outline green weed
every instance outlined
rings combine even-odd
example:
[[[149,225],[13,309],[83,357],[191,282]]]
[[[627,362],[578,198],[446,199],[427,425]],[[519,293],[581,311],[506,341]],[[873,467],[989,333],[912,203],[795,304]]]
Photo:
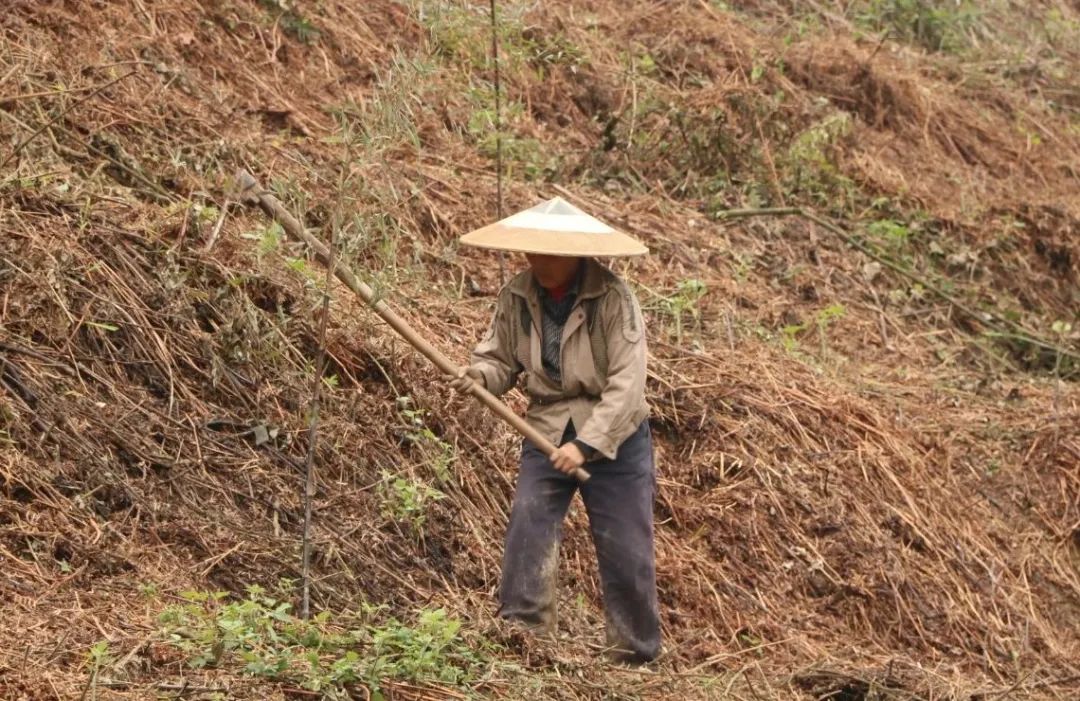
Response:
[[[466,125],[466,136],[474,143],[481,154],[488,158],[495,159],[501,141],[502,156],[507,178],[514,178],[519,171],[526,180],[533,181],[554,173],[554,160],[545,157],[541,143],[537,139],[522,137],[514,132],[515,125],[526,120],[524,107],[520,102],[504,99],[498,130],[494,105],[494,94],[491,86],[472,87],[466,94],[473,107]]]
[[[835,321],[842,318],[846,315],[846,309],[841,303],[834,303],[818,311],[815,317],[815,321],[818,333],[821,349],[822,357],[827,351],[827,334],[829,326]]]
[[[732,273],[737,283],[744,284],[748,279],[750,274],[753,270],[754,266],[753,258],[749,255],[734,251],[732,254],[732,264],[731,262]]]
[[[289,0],[261,0],[261,4],[270,12],[275,22],[286,32],[302,43],[309,44],[317,40],[321,34],[320,30],[314,26],[308,18],[299,13],[294,4]]]
[[[395,678],[409,680],[433,680],[443,683],[457,685],[470,679],[470,669],[479,662],[479,658],[462,644],[459,636],[461,623],[447,614],[443,609],[421,611],[414,626],[405,625],[393,618],[383,625],[369,628],[371,643],[371,663],[367,670],[368,677],[377,678]]]
[[[114,662],[114,659],[109,650],[109,642],[106,640],[102,640],[91,646],[87,653],[86,662],[90,669],[90,677],[89,677],[86,690],[90,692],[90,699],[97,699],[97,688],[98,678],[101,670]],[[83,696],[86,697],[85,690]]]
[[[384,516],[400,523],[406,523],[416,535],[422,534],[427,515],[427,507],[430,502],[445,498],[445,494],[421,482],[408,479],[383,471],[378,491],[382,502],[382,511]]]
[[[457,60],[472,68],[486,68],[490,59],[490,37],[485,36],[489,26],[485,8],[440,0],[413,0],[411,4],[420,23],[427,29],[433,53],[448,58]],[[511,17],[504,12],[501,24],[504,34],[512,25]]]
[[[417,18],[428,31],[431,53],[455,63],[467,73],[493,69],[489,10],[486,4],[479,5],[441,0],[409,0]],[[500,70],[508,75],[517,74],[528,66],[540,67],[557,63],[573,64],[582,60],[583,53],[562,35],[544,37],[532,29],[526,30],[524,14],[528,9],[527,4],[502,4],[497,7]]]
[[[851,116],[845,112],[836,112],[815,123],[794,137],[781,164],[786,172],[785,185],[791,193],[803,193],[811,197],[817,204],[835,209],[837,200],[847,203],[853,198],[854,184],[841,173],[834,160],[834,153],[838,142],[850,134],[852,126]]]
[[[1055,342],[1058,346],[1054,353],[1054,365],[1053,372],[1054,376],[1060,378],[1073,373],[1077,370],[1076,363],[1063,357],[1060,348],[1067,347],[1072,336],[1073,326],[1069,321],[1057,320],[1052,323],[1051,328]]]
[[[260,229],[242,234],[240,237],[257,242],[257,257],[261,258],[278,250],[284,237],[284,229],[275,221]]]
[[[216,206],[194,202],[191,206],[192,211],[195,216],[196,223],[200,226],[214,224],[218,217],[220,212]]]
[[[682,345],[683,325],[683,316],[688,313],[693,321],[695,332],[700,332],[700,312],[699,303],[708,290],[707,285],[699,279],[686,279],[679,282],[674,293],[663,299],[663,306],[666,312],[672,317],[677,344]]]
[[[411,406],[411,398],[407,396],[398,397],[399,411],[407,425],[406,438],[410,443],[418,448],[438,481],[443,484],[451,479],[450,468],[456,459],[453,445],[441,439],[426,423],[427,410]]]
[[[423,57],[411,56],[398,51],[391,58],[389,67],[378,74],[375,88],[370,98],[360,104],[350,103],[339,105],[331,111],[344,123],[354,126],[356,135],[347,137],[340,134],[330,138],[338,142],[345,138],[354,139],[355,158],[360,161],[380,160],[388,153],[404,148],[416,151],[421,145],[418,129],[419,112],[427,108],[426,90],[440,82],[432,79],[438,71],[437,64]]]
[[[183,592],[184,603],[168,607],[158,616],[164,641],[182,652],[189,667],[235,669],[248,676],[295,684],[329,699],[351,699],[349,686],[363,683],[371,692],[370,698],[382,698],[380,687],[388,680],[462,685],[472,679],[483,659],[466,645],[460,634],[461,624],[441,609],[420,611],[415,625],[407,625],[394,618],[383,621],[372,621],[384,608],[364,605],[361,614],[345,613],[337,621],[330,612],[322,612],[307,622],[293,615],[291,605],[267,594],[262,587],[249,586],[245,598],[232,599],[224,592]],[[103,653],[99,667],[107,663]]]
[[[827,353],[827,340],[828,330],[832,323],[846,315],[846,309],[842,304],[834,303],[818,311],[814,317],[814,324],[819,340],[822,357]],[[795,354],[799,353],[799,338],[808,328],[807,323],[796,323],[783,326],[780,330],[780,342],[785,351]]]
[[[895,253],[906,247],[910,239],[911,232],[908,226],[890,219],[882,219],[870,223],[867,227],[867,232],[888,250]]]
[[[857,3],[854,15],[860,25],[878,33],[886,32],[893,38],[920,46],[929,51],[957,52],[971,45],[971,33],[980,23],[983,13],[978,3],[968,0],[955,0],[948,2],[929,0],[869,0]]]
[[[784,349],[790,353],[794,352],[799,346],[797,338],[807,328],[804,323],[784,325],[781,329],[781,342]]]

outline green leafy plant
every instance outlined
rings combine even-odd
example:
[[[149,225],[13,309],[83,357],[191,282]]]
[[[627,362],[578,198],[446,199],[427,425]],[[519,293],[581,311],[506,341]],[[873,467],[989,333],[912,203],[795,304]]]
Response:
[[[440,438],[426,422],[427,411],[421,408],[412,406],[412,397],[403,396],[398,398],[399,411],[406,424],[406,440],[420,451],[424,458],[425,464],[429,466],[439,483],[449,482],[451,476],[450,469],[456,459],[454,446]]]
[[[520,136],[514,128],[527,120],[524,104],[516,100],[504,98],[498,121],[494,108],[494,94],[492,86],[484,85],[470,88],[466,93],[472,106],[465,129],[467,135],[476,145],[479,152],[486,157],[495,159],[501,141],[502,156],[508,177],[513,177],[518,170],[528,180],[534,180],[550,174],[554,168],[552,159],[546,158],[540,141],[534,138]]]
[[[870,223],[867,227],[867,232],[886,248],[894,252],[901,250],[909,243],[911,232],[908,226],[890,219],[882,219]]]
[[[793,138],[782,163],[788,175],[785,180],[786,186],[792,193],[804,193],[819,201],[824,206],[836,207],[836,201],[845,202],[850,201],[854,183],[841,173],[835,162],[835,148],[838,142],[850,134],[852,127],[851,115],[843,111],[830,114],[804,130]]]
[[[201,226],[204,225],[213,224],[219,216],[220,211],[216,206],[210,205],[206,205],[196,202],[191,205],[192,211],[195,217],[197,224]]]
[[[284,230],[277,222],[273,222],[262,229],[241,234],[242,238],[255,241],[257,242],[257,256],[261,258],[278,250],[281,242],[284,237]]]
[[[459,65],[467,74],[491,68],[491,32],[490,17],[486,7],[442,0],[408,0],[416,16],[428,33],[430,49],[433,53]],[[534,38],[534,33],[525,31],[524,20],[525,4],[505,3],[498,8],[498,36],[500,51],[500,64],[504,71],[513,72],[541,54],[547,42]],[[548,60],[568,53],[565,48],[547,52]]]
[[[747,281],[754,266],[753,257],[733,250],[731,267],[733,275],[737,283],[742,284]]]
[[[846,315],[846,309],[841,303],[835,303],[818,311],[815,317],[816,324],[821,347],[822,356],[827,352],[827,331],[830,325],[835,321],[842,318]]]
[[[382,511],[384,516],[396,521],[408,524],[414,533],[421,534],[427,515],[427,508],[430,502],[445,498],[446,494],[420,481],[408,479],[384,471],[378,490],[382,503]]]
[[[308,18],[299,13],[294,3],[289,0],[261,0],[262,5],[270,11],[274,19],[286,32],[303,43],[308,44],[312,43],[318,39],[321,33]]]
[[[304,258],[286,257],[286,263],[289,268],[304,276],[307,282],[312,283],[315,279],[315,273],[309,263]]]
[[[819,339],[822,356],[827,352],[827,341],[828,329],[832,323],[846,315],[846,309],[842,304],[834,303],[818,311],[814,316],[814,325]],[[807,323],[796,323],[786,325],[781,328],[780,342],[785,350],[789,352],[796,352],[799,348],[798,338],[808,329]]]
[[[878,33],[887,32],[896,39],[921,46],[929,51],[941,51],[954,52],[970,46],[970,34],[978,25],[984,12],[977,3],[970,0],[954,0],[947,2],[928,0],[865,0],[857,4],[855,16],[859,24]]]
[[[785,350],[789,352],[794,352],[799,346],[797,338],[806,328],[806,324],[789,324],[781,328],[781,342]]]
[[[91,698],[96,700],[98,678],[101,670],[114,662],[114,658],[110,653],[108,640],[102,640],[91,646],[87,653],[86,662],[90,669],[90,676],[87,684],[87,688],[91,693]]]
[[[433,83],[432,77],[439,71],[436,64],[401,53],[395,53],[391,60],[389,68],[380,72],[375,91],[371,98],[359,106],[349,105],[344,109],[356,118],[369,157],[406,145],[418,150],[420,146],[417,112],[424,107],[424,86]]]
[[[473,68],[483,68],[487,66],[489,46],[484,40],[484,18],[481,13],[468,6],[434,0],[411,0],[411,5],[421,25],[427,29],[432,51],[438,55],[458,60]]]
[[[360,613],[345,613],[337,621],[330,612],[322,612],[307,622],[294,616],[289,604],[269,595],[261,586],[249,586],[245,598],[233,599],[225,592],[182,592],[184,603],[167,608],[158,616],[164,641],[183,652],[189,667],[238,668],[243,674],[278,681],[288,681],[332,699],[353,698],[347,687],[362,683],[370,689],[372,699],[382,698],[380,687],[388,680],[462,685],[474,677],[474,669],[484,661],[480,654],[472,651],[461,637],[461,623],[441,609],[419,611],[415,625],[408,625],[392,617],[384,621],[370,620],[381,615],[385,607],[363,604]],[[97,659],[105,660],[104,650]]]
[[[677,343],[681,345],[682,341],[684,314],[689,314],[694,324],[695,331],[700,331],[700,312],[699,303],[708,290],[707,285],[699,279],[684,279],[678,283],[675,292],[663,299],[663,306],[665,310],[672,318],[674,322],[674,329]]]
[[[650,76],[654,75],[657,71],[657,64],[655,59],[651,53],[647,51],[643,51],[639,54],[633,55],[630,59],[632,70],[641,75]]]
[[[423,610],[419,615],[415,626],[407,626],[392,618],[384,625],[370,629],[372,644],[373,663],[367,673],[372,676],[415,680],[430,679],[449,684],[459,684],[468,678],[469,670],[478,660],[472,652],[461,645],[459,637],[461,623],[447,614],[443,609]],[[455,660],[458,664],[447,664]]]

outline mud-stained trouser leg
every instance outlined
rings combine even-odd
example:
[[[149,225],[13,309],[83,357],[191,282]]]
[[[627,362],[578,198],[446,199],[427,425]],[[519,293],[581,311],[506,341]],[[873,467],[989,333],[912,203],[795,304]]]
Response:
[[[499,615],[504,618],[520,621],[544,633],[554,632],[556,623],[556,578],[562,523],[577,485],[575,479],[556,470],[546,455],[526,440],[522,448],[521,464],[507,533],[503,560]]]
[[[656,586],[653,521],[655,479],[652,442],[648,422],[644,421],[634,433],[619,446],[615,460],[599,460],[588,464],[592,477],[581,488],[597,553],[603,593],[608,645],[612,647],[614,657],[625,661],[644,662],[654,659],[660,652],[660,630]]]

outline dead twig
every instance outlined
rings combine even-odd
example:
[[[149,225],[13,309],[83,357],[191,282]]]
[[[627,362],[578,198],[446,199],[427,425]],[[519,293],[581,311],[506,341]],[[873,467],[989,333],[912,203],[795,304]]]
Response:
[[[13,149],[0,163],[0,169],[9,162],[30,143],[38,136],[43,133],[67,114],[77,107],[89,100],[111,86],[121,82],[136,73],[136,69],[132,69],[127,73],[100,86],[62,110],[18,144]]]

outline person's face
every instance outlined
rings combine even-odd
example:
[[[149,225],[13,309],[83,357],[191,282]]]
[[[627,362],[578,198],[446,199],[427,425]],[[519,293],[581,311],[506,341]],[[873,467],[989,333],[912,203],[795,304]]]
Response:
[[[564,286],[570,283],[577,272],[581,259],[577,257],[556,256],[541,254],[525,254],[534,276],[538,283],[545,288],[556,288]]]

